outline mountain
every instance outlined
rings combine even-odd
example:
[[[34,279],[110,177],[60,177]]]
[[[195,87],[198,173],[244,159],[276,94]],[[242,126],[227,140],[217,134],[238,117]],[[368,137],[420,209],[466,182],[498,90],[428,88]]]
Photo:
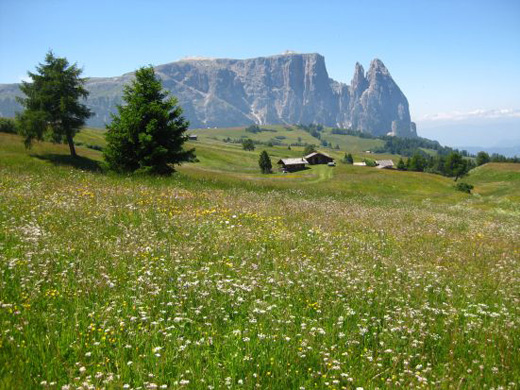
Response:
[[[164,87],[177,97],[192,128],[203,127],[226,127],[254,124],[273,124],[318,123],[329,126],[349,127],[376,135],[392,134],[404,137],[416,137],[415,125],[410,119],[408,102],[381,60],[374,58],[366,75],[361,64],[356,64],[353,78],[350,85],[335,81],[328,77],[324,57],[318,54],[288,54],[242,60],[230,59],[187,59],[155,67],[156,74],[161,78]],[[90,78],[86,85],[90,93],[87,104],[95,114],[87,123],[92,126],[103,127],[110,119],[110,115],[121,102],[123,86],[132,80],[133,72],[118,77],[108,78]],[[19,94],[15,84],[0,85],[0,115],[12,116],[19,107],[13,97]]]

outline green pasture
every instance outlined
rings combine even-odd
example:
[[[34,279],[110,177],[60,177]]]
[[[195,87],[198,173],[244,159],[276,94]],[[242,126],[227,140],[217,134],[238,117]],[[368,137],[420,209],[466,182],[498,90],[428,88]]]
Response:
[[[340,163],[335,167],[320,165],[297,173],[260,175],[257,161],[263,146],[249,152],[213,137],[209,130],[187,146],[195,147],[199,162],[183,164],[171,178],[113,174],[103,171],[102,153],[84,145],[103,145],[103,131],[88,128],[77,136],[79,159],[68,157],[68,146],[41,142],[26,150],[19,136],[0,134],[0,389],[319,389],[342,390],[367,389],[516,389],[520,380],[520,218],[519,202],[520,176],[519,164],[485,164],[461,179],[475,186],[471,195],[456,191],[453,180],[439,175],[351,166]],[[301,156],[304,148],[266,147],[274,162],[280,157]],[[339,160],[346,151],[325,151]],[[361,158],[362,147],[353,157]]]

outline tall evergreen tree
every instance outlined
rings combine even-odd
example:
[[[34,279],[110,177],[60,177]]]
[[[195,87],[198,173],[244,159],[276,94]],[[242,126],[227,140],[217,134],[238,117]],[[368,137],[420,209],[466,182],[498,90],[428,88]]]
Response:
[[[75,157],[76,153],[73,138],[84,124],[86,119],[91,115],[90,110],[79,100],[88,96],[88,92],[84,86],[86,79],[80,77],[82,70],[78,68],[76,64],[70,65],[66,58],[56,57],[50,50],[46,55],[45,62],[36,67],[37,73],[28,72],[31,82],[23,81],[20,89],[26,96],[17,99],[25,109],[21,114],[17,114],[19,122],[19,133],[25,137],[25,147],[30,147],[33,139],[41,140],[48,138],[54,142],[68,142],[71,156]]]
[[[182,110],[175,97],[168,97],[168,92],[163,90],[161,82],[156,76],[152,66],[141,68],[135,72],[135,80],[124,88],[123,99],[126,104],[118,106],[118,115],[113,115],[111,124],[107,126],[107,146],[103,153],[110,169],[120,172],[132,172],[137,171],[158,174],[169,174],[174,171],[173,165],[195,159],[194,149],[186,150],[182,146],[188,138],[186,134],[189,124],[182,115]]]
[[[272,163],[270,158],[267,152],[265,150],[261,152],[259,160],[259,165],[262,172],[262,173],[267,174],[272,172]]]

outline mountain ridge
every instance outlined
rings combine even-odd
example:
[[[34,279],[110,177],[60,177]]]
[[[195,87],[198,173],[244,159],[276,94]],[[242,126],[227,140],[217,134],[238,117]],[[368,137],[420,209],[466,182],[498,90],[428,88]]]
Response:
[[[319,123],[329,126],[346,127],[379,135],[391,134],[406,137],[416,137],[415,125],[410,119],[408,101],[381,60],[373,59],[367,72],[356,62],[354,75],[350,85],[336,81],[329,77],[323,56],[318,53],[291,53],[245,59],[213,58],[189,58],[153,67],[161,79],[164,88],[177,97],[192,128],[201,127],[224,127],[254,124],[262,125],[267,124]],[[129,72],[117,77],[94,77],[87,80],[86,87],[90,93],[86,103],[95,114],[88,121],[88,125],[100,127],[109,122],[117,104],[121,104],[123,86],[132,80],[134,72]],[[14,100],[14,84],[0,85],[0,115],[12,116],[18,105]]]

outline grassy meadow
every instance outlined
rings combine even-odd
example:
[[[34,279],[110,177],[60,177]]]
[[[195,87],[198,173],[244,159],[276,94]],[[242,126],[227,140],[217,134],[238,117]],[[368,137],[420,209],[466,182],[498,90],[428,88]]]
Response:
[[[472,196],[456,191],[452,179],[435,175],[339,165],[335,167],[315,166],[299,173],[260,175],[257,161],[261,147],[251,153],[219,140],[235,133],[229,129],[196,130],[200,140],[192,143],[200,162],[182,165],[171,178],[111,175],[103,172],[101,151],[79,146],[77,162],[68,158],[68,146],[39,143],[26,152],[19,137],[0,133],[0,389],[378,389],[395,388],[438,389],[518,389],[520,376],[520,164],[489,164],[479,167],[463,180],[476,186]],[[339,159],[347,151],[362,159],[367,140],[345,138],[341,151],[326,151]],[[79,142],[103,146],[102,132],[90,128],[77,136]],[[301,148],[265,147],[273,159],[301,155]]]

